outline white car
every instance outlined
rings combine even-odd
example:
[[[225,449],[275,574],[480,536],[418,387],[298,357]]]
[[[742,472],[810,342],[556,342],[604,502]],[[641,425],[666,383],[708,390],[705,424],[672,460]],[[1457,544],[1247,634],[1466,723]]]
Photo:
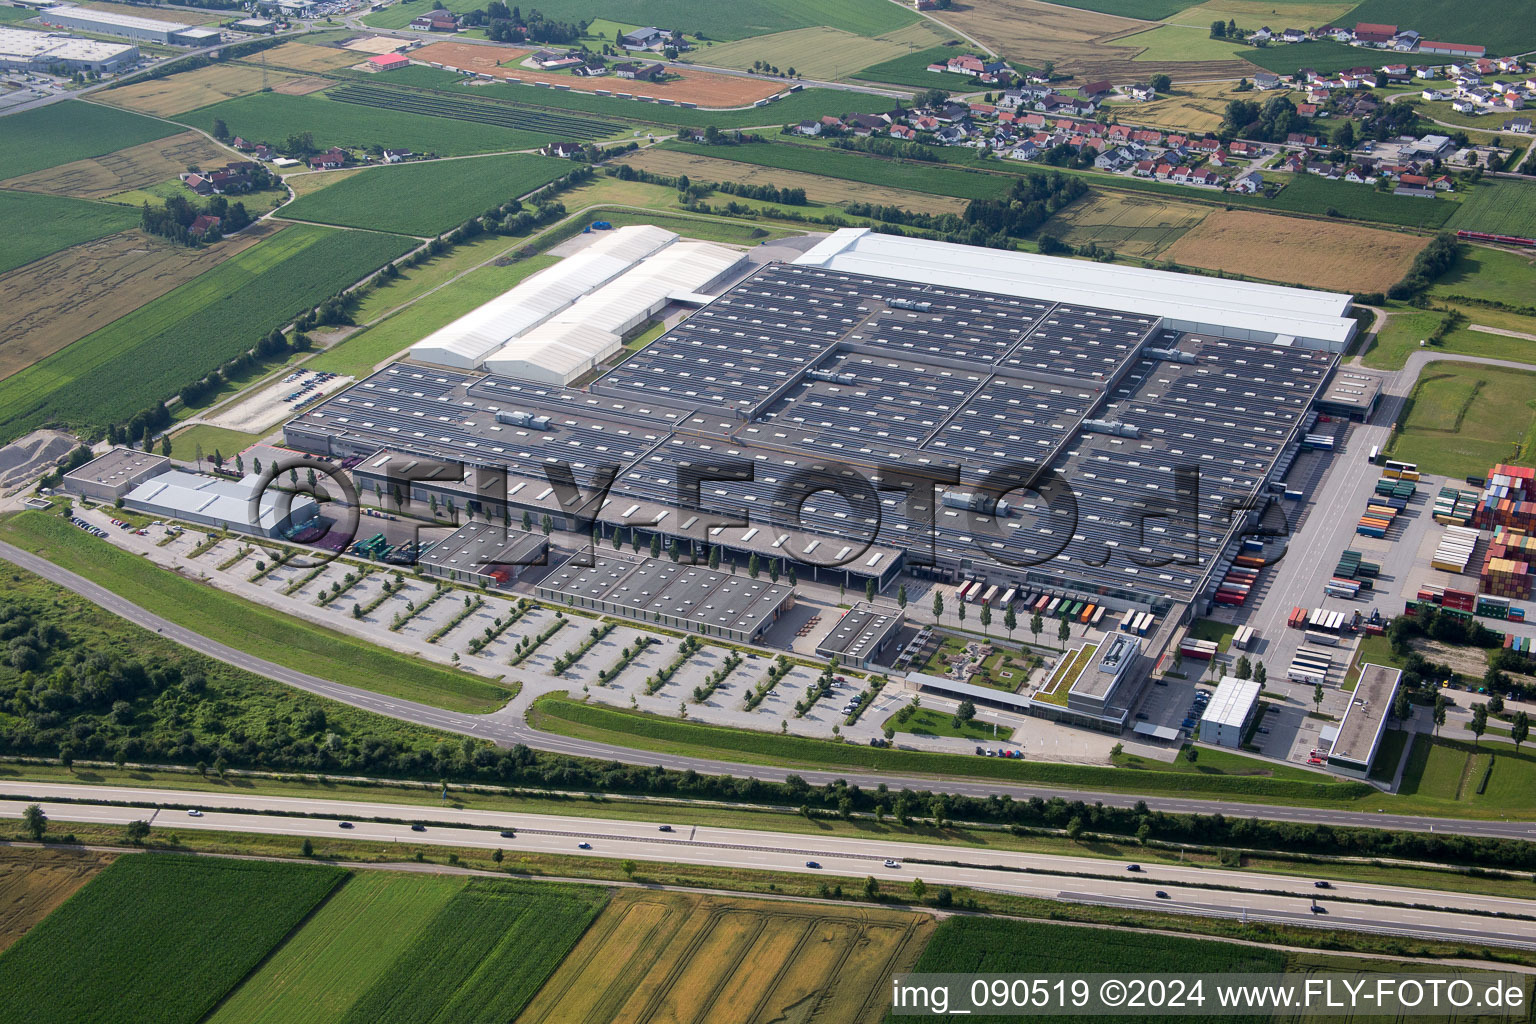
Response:
[[[895,869],[900,867],[900,865],[897,861],[890,859],[884,860],[884,867],[891,869]]]
[[[188,810],[188,816],[193,817],[203,817],[203,812],[199,810],[194,808]]]

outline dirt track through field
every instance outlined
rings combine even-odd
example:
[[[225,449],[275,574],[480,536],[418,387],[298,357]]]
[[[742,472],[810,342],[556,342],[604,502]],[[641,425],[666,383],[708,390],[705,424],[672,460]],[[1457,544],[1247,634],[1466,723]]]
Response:
[[[61,250],[0,277],[0,379],[12,375],[180,285],[276,232],[263,223],[209,248],[192,249],[131,230]]]
[[[185,132],[98,157],[81,160],[0,182],[0,187],[90,199],[95,199],[159,183],[175,176],[190,166],[219,166],[238,157],[233,151],[222,148],[197,132]]]
[[[678,77],[670,81],[658,83],[622,79],[612,75],[595,78],[582,78],[562,73],[545,72],[523,66],[522,61],[531,50],[515,47],[478,45],[455,42],[431,43],[410,55],[414,61],[440,64],[446,67],[488,75],[500,79],[565,86],[574,91],[596,92],[600,91],[696,104],[701,107],[742,107],[777,94],[789,86],[777,82],[712,73],[677,65],[668,65],[667,73]]]

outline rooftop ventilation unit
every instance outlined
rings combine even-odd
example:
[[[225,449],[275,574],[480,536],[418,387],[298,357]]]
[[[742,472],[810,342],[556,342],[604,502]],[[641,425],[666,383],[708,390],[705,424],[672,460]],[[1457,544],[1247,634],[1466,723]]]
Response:
[[[1006,500],[999,500],[988,494],[957,491],[946,491],[942,496],[942,503],[947,507],[972,510],[986,515],[995,515],[999,517],[1009,516],[1010,506]]]
[[[1083,421],[1083,428],[1085,432],[1107,434],[1132,438],[1139,438],[1139,428],[1123,422],[1097,419],[1088,419]]]
[[[551,418],[545,415],[535,416],[523,411],[497,411],[496,416],[497,422],[544,431],[550,430]]]
[[[932,303],[927,301],[921,301],[898,297],[889,300],[887,304],[889,307],[916,311],[921,312],[929,312],[932,308]]]
[[[1196,360],[1194,354],[1175,349],[1159,349],[1149,348],[1144,350],[1143,354],[1149,358],[1186,364],[1194,364]]]

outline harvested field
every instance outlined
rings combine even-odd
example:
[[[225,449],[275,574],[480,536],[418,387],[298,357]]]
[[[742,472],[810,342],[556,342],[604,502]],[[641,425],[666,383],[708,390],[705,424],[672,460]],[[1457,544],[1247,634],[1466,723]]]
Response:
[[[907,55],[914,50],[926,50],[942,43],[946,37],[930,22],[925,20],[884,35],[867,37],[832,28],[819,27],[791,30],[709,47],[690,55],[693,62],[713,66],[751,70],[754,61],[760,60],[783,69],[794,68],[802,76],[822,80],[845,78],[869,66]]]
[[[1303,286],[1360,292],[1384,291],[1401,278],[1428,240],[1419,236],[1324,221],[1299,219],[1240,210],[1222,210],[1213,212],[1163,253],[1163,257],[1180,263]]]
[[[357,52],[338,48],[297,42],[289,42],[263,52],[267,66],[317,72],[334,70],[360,63]],[[259,64],[262,59],[258,58],[247,58],[237,63]]]
[[[40,921],[114,859],[114,854],[58,849],[0,848],[0,950],[4,950]]]
[[[1271,0],[1208,0],[1208,2],[1187,8],[1163,20],[1171,24],[1182,24],[1208,27],[1215,19],[1234,20],[1241,25],[1258,25],[1271,22],[1278,17],[1286,27],[1309,29],[1319,26],[1338,23],[1353,24],[1344,21],[1344,17],[1356,4],[1351,0],[1287,0],[1277,15],[1277,5]]]
[[[1036,67],[1053,60],[1058,72],[1077,76],[1081,80],[1108,79],[1117,83],[1144,80],[1152,74],[1167,73],[1178,78],[1234,78],[1252,74],[1255,68],[1241,60],[1185,62],[1133,61],[1143,46],[1111,45],[1121,37],[1148,29],[1147,22],[1027,0],[970,0],[938,13],[939,21],[955,26],[1011,60],[1019,60]]]
[[[284,183],[299,197],[315,192],[369,169],[364,166],[333,171],[322,171],[316,172],[304,171],[284,177]]]
[[[718,74],[680,66],[672,66],[668,69],[677,79],[660,83],[638,82],[606,77],[592,79],[538,71],[520,65],[530,50],[515,47],[489,46],[440,41],[413,52],[413,60],[441,64],[445,67],[488,75],[501,79],[565,86],[574,91],[624,93],[708,107],[744,107],[783,91],[787,86],[780,83]]]
[[[113,90],[106,90],[101,95],[102,101],[143,113],[164,116],[176,114],[222,100],[260,92],[265,84],[277,89],[295,80],[293,76],[238,64],[216,64],[208,67],[155,80],[144,81]]]
[[[0,277],[0,380],[13,374],[162,295],[274,233],[272,227],[258,225],[213,247],[192,249],[131,230],[65,249]]]
[[[1209,208],[1156,197],[1094,192],[1088,197],[1072,204],[1047,222],[1041,233],[1056,235],[1069,244],[1079,246],[1092,243],[1124,255],[1153,259],[1202,221],[1210,212]]]
[[[1196,132],[1216,131],[1223,123],[1227,101],[1245,96],[1235,91],[1236,83],[1200,83],[1189,86],[1180,86],[1175,81],[1174,92],[1169,96],[1145,103],[1112,104],[1109,108],[1122,122],[1170,130],[1182,130]],[[1281,90],[1269,91],[1265,96],[1285,96],[1296,102],[1298,97]]]
[[[933,931],[933,921],[925,915],[874,908],[794,904],[693,894],[625,891],[615,896],[519,1019],[520,1024],[639,1024],[643,1022],[707,1020],[714,1024],[793,1020],[860,1024],[882,1020],[888,999],[887,978],[913,964]]]
[[[335,83],[330,79],[318,76],[305,76],[296,78],[286,78],[282,83],[273,86],[273,91],[285,95],[302,96],[323,90]]]
[[[674,176],[686,173],[693,181],[731,182],[772,185],[781,188],[803,188],[811,202],[838,204],[854,201],[899,206],[905,209],[934,213],[962,213],[968,204],[967,200],[946,196],[921,193],[788,170],[758,166],[686,153],[652,148],[625,156],[624,162],[653,173]]]
[[[97,157],[76,161],[0,182],[0,187],[93,199],[155,184],[177,175],[191,165],[220,165],[236,157],[234,151],[222,148],[197,132],[185,132]]]
[[[403,45],[403,41],[397,38],[385,36],[363,36],[351,39],[341,44],[346,49],[375,55],[393,52]]]

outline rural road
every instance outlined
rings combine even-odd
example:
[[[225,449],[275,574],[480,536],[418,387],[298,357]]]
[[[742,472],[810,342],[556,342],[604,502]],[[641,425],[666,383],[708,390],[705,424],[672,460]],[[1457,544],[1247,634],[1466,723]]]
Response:
[[[842,779],[870,790],[884,784],[893,789],[929,790],[974,797],[1006,795],[1018,800],[1036,797],[1101,802],[1110,806],[1130,806],[1143,799],[1150,808],[1170,813],[1202,813],[1354,827],[1383,828],[1529,840],[1536,838],[1536,822],[1444,819],[1337,809],[1295,807],[1175,797],[1103,793],[1094,791],[854,771],[815,771],[661,754],[532,730],[511,704],[486,716],[453,712],[343,685],[268,661],[210,639],[160,617],[89,580],[15,546],[0,542],[0,557],[76,593],[108,611],[210,657],[317,695],[404,721],[484,739],[503,746],[522,745],[547,752],[717,775],[727,775],[779,781],[796,774],[815,787]]]
[[[863,876],[898,882],[920,877],[929,885],[964,886],[1049,899],[1447,939],[1536,947],[1536,901],[1341,881],[1319,890],[1311,879],[1178,865],[1148,864],[1135,873],[1118,861],[907,842],[706,827],[662,833],[658,824],[339,800],[67,784],[0,782],[0,817],[19,818],[28,801],[38,799],[50,820],[120,824],[147,818],[159,829],[251,832],[306,837],[508,849],[515,852],[621,858],[744,869]],[[414,832],[400,818],[422,823],[426,831]],[[1309,909],[1314,899],[1327,909],[1320,915]],[[202,809],[201,817],[187,815],[189,805]],[[354,827],[340,831],[340,820],[350,821]]]

